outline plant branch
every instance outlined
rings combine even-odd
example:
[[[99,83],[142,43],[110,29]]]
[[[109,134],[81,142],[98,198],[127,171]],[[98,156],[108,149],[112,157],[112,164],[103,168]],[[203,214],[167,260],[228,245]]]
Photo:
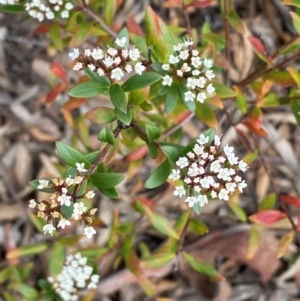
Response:
[[[187,11],[187,7],[184,3],[184,1],[182,1],[182,9],[183,15],[186,25],[187,33],[190,39],[192,38],[191,28],[190,21]]]
[[[229,26],[228,17],[227,19],[228,11],[228,7],[229,5],[228,0],[223,0],[223,5],[224,9],[223,16],[224,21],[225,39],[225,57],[229,64],[230,66],[230,37],[229,30],[230,30]],[[229,74],[228,70],[225,70],[224,73],[225,81],[225,85],[229,86]]]

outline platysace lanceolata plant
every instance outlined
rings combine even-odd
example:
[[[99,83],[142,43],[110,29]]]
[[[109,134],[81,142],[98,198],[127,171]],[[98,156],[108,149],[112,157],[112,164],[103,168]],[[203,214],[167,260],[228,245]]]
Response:
[[[174,196],[185,197],[189,207],[193,208],[195,212],[200,213],[202,207],[208,203],[209,198],[214,199],[229,201],[229,194],[233,194],[237,189],[242,193],[247,184],[241,178],[238,174],[239,171],[246,172],[248,167],[246,163],[235,156],[233,147],[226,145],[223,149],[220,147],[221,141],[218,135],[213,136],[213,141],[209,141],[211,137],[201,134],[193,148],[186,156],[180,157],[176,163],[179,169],[173,169],[169,177],[171,180],[176,181],[179,185],[175,187]]]
[[[74,256],[72,255],[67,256],[66,261],[61,272],[54,278],[49,276],[48,280],[52,285],[56,293],[65,301],[75,301],[79,300],[79,291],[86,289],[96,289],[99,281],[99,275],[93,273],[93,268],[87,264],[87,258],[80,255],[80,253],[76,253]]]

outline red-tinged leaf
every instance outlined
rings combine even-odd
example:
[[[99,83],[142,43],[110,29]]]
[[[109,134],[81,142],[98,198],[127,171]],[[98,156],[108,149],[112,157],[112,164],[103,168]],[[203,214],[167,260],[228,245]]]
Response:
[[[70,100],[65,103],[64,104],[62,107],[63,110],[71,111],[80,107],[85,103],[87,99],[85,98],[70,98]]]
[[[207,103],[215,106],[216,107],[220,108],[221,110],[223,107],[223,103],[221,99],[218,95],[216,95],[206,100]]]
[[[217,2],[214,0],[196,0],[194,1],[187,6],[190,7],[198,7],[202,8],[214,5]]]
[[[299,0],[283,0],[281,4],[284,5],[288,5],[295,6],[299,8],[300,8],[300,4]]]
[[[252,225],[249,238],[249,242],[247,254],[247,258],[249,259],[253,258],[253,257],[258,249],[260,245],[260,234],[256,226],[254,225]]]
[[[168,0],[162,5],[166,8],[182,7],[182,0]]]
[[[288,67],[286,68],[287,70],[291,75],[295,82],[297,86],[298,92],[300,89],[300,76],[299,72],[294,68],[292,67]]]
[[[262,123],[261,119],[251,115],[248,115],[247,117],[247,121],[249,121],[253,126],[254,127],[257,129],[260,129],[262,125]]]
[[[141,195],[138,199],[141,203],[150,208],[152,207],[154,203],[153,200],[150,199],[142,196]]]
[[[241,111],[242,113],[246,113],[247,111],[247,101],[246,97],[242,91],[238,86],[235,86],[233,87],[237,96],[236,98],[236,102],[237,106]]]
[[[154,255],[147,258],[140,263],[140,264],[143,269],[153,269],[161,267],[165,265],[171,261],[176,255],[172,253],[161,253]]]
[[[290,205],[300,208],[300,198],[298,197],[296,197],[288,195],[280,195],[280,199],[285,203],[289,205]]]
[[[230,64],[226,58],[224,56],[217,53],[215,53],[214,58],[214,66],[218,67],[222,69],[229,70],[231,68]]]
[[[144,34],[140,26],[136,21],[134,17],[131,14],[127,19],[127,28],[129,32],[143,37],[144,35]]]
[[[298,216],[297,221],[297,231],[300,231],[300,216]]]
[[[66,83],[67,83],[67,76],[65,71],[63,67],[60,63],[56,62],[52,64],[50,68],[52,72],[56,75]]]
[[[111,122],[117,119],[113,109],[105,107],[97,107],[92,109],[86,113],[86,117],[92,121],[93,123],[100,124],[106,124]]]
[[[257,129],[257,128],[253,126],[254,125],[249,122],[250,121],[245,121],[243,122],[242,122],[248,129],[250,131],[253,133],[266,138],[268,137],[268,133],[262,128]]]
[[[283,212],[278,210],[266,210],[257,213],[253,215],[249,216],[249,220],[253,222],[261,225],[268,226],[272,225],[277,222],[287,217],[286,213]]]
[[[237,14],[235,10],[230,10],[227,16],[227,17],[230,24],[236,31],[242,35],[246,34],[245,33],[245,30],[244,25],[238,14]]]
[[[270,58],[268,57],[267,56],[264,45],[263,44],[259,39],[251,36],[247,38],[248,39],[254,50],[259,57],[261,59],[267,63],[267,64],[272,65],[272,62]]]
[[[280,240],[278,244],[278,247],[277,258],[280,258],[285,255],[288,249],[288,248],[292,242],[294,238],[295,233],[293,232],[295,231],[291,231],[283,236]]]
[[[294,84],[294,80],[290,73],[286,71],[274,71],[265,76],[264,78],[274,82],[282,87],[287,87],[293,84]]]
[[[61,36],[61,28],[59,24],[60,23],[53,23],[51,26],[49,33],[51,39],[54,45],[58,50],[62,51],[63,47],[63,40]]]
[[[125,157],[124,156],[124,160],[129,161],[127,162],[132,162],[137,161],[144,157],[148,152],[148,150],[147,145],[143,145]]]
[[[54,102],[58,95],[66,89],[66,85],[65,83],[61,83],[57,85],[46,95],[45,103],[46,101],[47,106],[49,106]]]
[[[51,23],[45,23],[47,24],[42,24],[35,28],[32,33],[35,35],[44,34],[50,33],[49,32],[51,27]]]

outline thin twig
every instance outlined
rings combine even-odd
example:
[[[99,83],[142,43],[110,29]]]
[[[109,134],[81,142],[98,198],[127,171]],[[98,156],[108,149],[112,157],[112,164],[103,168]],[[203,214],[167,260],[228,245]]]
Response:
[[[223,5],[224,9],[223,16],[224,21],[225,39],[225,57],[229,64],[230,66],[230,38],[229,29],[230,31],[228,19],[227,17],[228,13],[228,0],[223,0]],[[225,81],[225,85],[229,86],[229,72],[230,71],[226,70],[224,72]]]

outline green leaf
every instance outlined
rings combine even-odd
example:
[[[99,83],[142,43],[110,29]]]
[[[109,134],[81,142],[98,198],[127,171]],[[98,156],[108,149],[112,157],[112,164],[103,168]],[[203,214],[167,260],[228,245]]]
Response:
[[[37,290],[36,290],[30,286],[26,284],[22,283],[14,283],[13,288],[21,294],[25,299],[26,300],[33,300],[37,298],[38,298],[38,294]]]
[[[91,165],[96,159],[97,159],[100,154],[100,151],[95,151],[90,153],[89,153],[85,155],[86,158]]]
[[[284,5],[290,5],[295,6],[299,8],[300,8],[300,4],[298,0],[283,0],[281,4]]]
[[[85,68],[84,71],[85,73],[92,82],[98,82],[102,84],[107,86],[108,88],[111,85],[110,80],[105,76],[101,76],[96,72],[92,71],[88,68]]]
[[[144,102],[140,105],[140,106],[142,110],[147,112],[152,110],[153,108],[152,104],[146,102],[146,101]]]
[[[166,113],[168,114],[172,113],[174,109],[176,106],[179,94],[178,93],[178,85],[174,82],[173,82],[170,88],[167,93],[166,100]]]
[[[90,174],[89,178],[92,183],[101,190],[103,190],[113,188],[121,182],[123,181],[124,177],[125,176],[115,173],[95,173],[91,175]]]
[[[110,188],[108,189],[99,189],[101,193],[108,197],[112,199],[118,199],[119,197],[119,195],[115,188]]]
[[[201,213],[202,209],[202,208],[199,203],[195,203],[192,208],[193,209],[195,213],[199,215]]]
[[[52,41],[56,48],[61,51],[63,50],[63,41],[61,37],[61,31],[60,24],[58,23],[53,23],[50,28],[49,34]]]
[[[96,82],[92,81],[93,82],[84,82],[77,85],[76,85],[70,89],[69,94],[71,97],[80,98],[88,98],[96,96],[100,94],[102,94],[108,91],[109,87],[109,85],[105,83]]]
[[[173,47],[176,43],[172,33],[168,28],[166,24],[159,18],[150,6],[147,9],[145,17],[145,25],[146,41],[148,46],[153,47],[152,54],[155,60],[160,62],[164,62],[169,55],[173,53]]]
[[[276,208],[275,207],[276,202],[277,198],[275,193],[271,193],[264,197],[264,198],[259,205],[258,211],[262,211],[272,209]]]
[[[289,44],[288,44],[284,47],[280,48],[280,54],[286,55],[299,50],[300,44],[300,38],[299,36],[296,40]]]
[[[144,88],[153,84],[159,80],[161,79],[161,75],[158,74],[153,72],[148,72],[140,75],[137,74],[128,79],[123,85],[123,89],[125,92],[129,92],[135,90]]]
[[[105,142],[110,143],[108,144],[114,145],[115,143],[115,138],[113,132],[111,130],[104,127],[100,132],[98,136],[99,140]]]
[[[43,252],[49,248],[49,244],[44,242],[45,243],[38,243],[27,246],[25,246],[18,248],[12,250],[7,253],[6,257],[10,260],[23,257],[24,256],[39,254]]]
[[[19,13],[25,11],[25,9],[24,5],[1,5],[0,7],[0,11],[2,11],[6,13]]]
[[[236,97],[236,102],[237,106],[242,113],[246,113],[247,111],[247,100],[244,94],[241,89],[237,86],[234,86],[234,89],[237,96]]]
[[[162,216],[155,212],[154,212],[148,207],[144,205],[143,206],[143,207],[145,214],[149,220],[152,226],[158,231],[168,236],[170,236],[176,239],[179,239],[179,237],[175,230],[174,229],[170,224],[168,219]]]
[[[300,17],[294,12],[291,11],[289,12],[292,18],[294,27],[298,34],[300,34]]]
[[[178,235],[180,237],[183,232],[183,231],[187,225],[187,222],[189,225],[191,212],[189,209],[182,214],[181,215],[177,220],[174,226],[174,228]]]
[[[127,112],[125,113],[122,112],[117,109],[114,110],[114,112],[117,117],[123,124],[128,125],[131,123],[132,117],[132,111],[129,105],[127,108]]]
[[[279,105],[279,99],[277,94],[275,93],[268,93],[265,97],[260,100],[259,101],[256,105],[261,108],[271,107],[275,107]]]
[[[200,262],[193,256],[192,255],[185,252],[182,252],[183,256],[193,269],[199,272],[207,275],[212,278],[217,279],[219,280],[224,279],[212,266],[205,263]]]
[[[245,222],[247,221],[247,216],[245,212],[239,205],[229,202],[229,206],[230,208],[236,216],[240,221]]]
[[[109,25],[112,23],[113,18],[114,18],[117,7],[117,0],[104,0],[104,14],[106,23]]]
[[[10,294],[6,292],[3,292],[3,294],[5,301],[17,301],[17,299],[16,299]],[[1,11],[1,7],[0,9]]]
[[[164,162],[155,169],[148,179],[145,184],[145,187],[149,189],[157,187],[163,184],[167,179],[170,174],[171,170],[171,167],[170,162],[167,158]]]
[[[290,73],[294,80],[297,86],[298,90],[300,89],[300,76],[299,72],[294,68],[292,67],[288,67],[286,68],[289,73]]]
[[[114,111],[114,109],[106,107],[97,107],[90,110],[86,113],[86,117],[92,122],[98,124],[106,124],[111,122],[117,119],[117,117]]]
[[[110,94],[111,100],[115,107],[117,109],[123,113],[126,113],[127,111],[127,103],[128,103],[126,94],[125,93],[121,86],[118,84],[114,84],[110,86]]]
[[[58,141],[56,143],[56,147],[59,155],[63,161],[69,165],[69,166],[76,167],[76,163],[84,163],[86,167],[90,166],[90,164],[88,160],[86,159],[84,155],[77,150],[73,148],[69,145],[65,143]]]
[[[201,103],[197,102],[195,114],[199,120],[200,120],[206,124],[210,127],[217,129],[218,125],[218,122],[214,113],[210,106],[205,103]]]
[[[129,103],[136,105],[140,105],[141,104],[145,101],[146,101],[149,95],[149,87],[144,87],[146,88],[135,90],[130,92],[129,97]]]
[[[174,163],[178,160],[181,155],[182,157],[182,152],[184,148],[182,145],[170,143],[164,142],[160,142],[160,148],[162,151],[170,161]]]
[[[72,204],[70,206],[62,205],[61,207],[61,211],[65,216],[65,217],[68,221],[72,216],[73,211],[74,207],[74,203],[70,203]]]
[[[175,254],[173,253],[161,253],[149,257],[145,259],[140,263],[143,268],[146,269],[153,269],[158,268],[164,266],[170,262],[175,256]]]
[[[125,129],[124,128],[121,132],[122,137],[126,140],[131,142],[134,141],[138,134],[137,133],[135,129],[131,127],[129,128]]]
[[[0,284],[4,282],[5,282],[11,278],[12,272],[12,268],[10,267],[6,267],[8,268],[2,268],[2,270],[0,272]]]
[[[230,10],[227,16],[228,20],[230,24],[236,31],[242,35],[245,35],[245,29],[242,21],[239,16],[236,12],[235,10]]]
[[[300,126],[300,102],[298,101],[292,101],[291,103],[291,107],[294,115],[296,119],[298,125]]]
[[[161,130],[157,127],[156,126],[147,124],[146,127],[145,127],[148,140],[148,143],[151,144],[154,142],[152,141],[160,137],[161,133]]]
[[[64,264],[65,258],[65,249],[63,245],[57,242],[58,243],[55,243],[50,256],[49,265],[49,271],[51,276],[55,278],[62,270]]]
[[[126,39],[126,44],[124,48],[124,49],[128,49],[129,47],[129,36],[127,28],[124,27],[118,34],[117,38],[121,39],[121,38],[125,37]],[[119,46],[118,46],[115,42],[113,47],[117,49],[118,49]]]
[[[37,187],[38,187],[40,183],[39,184],[39,180],[45,180],[49,181],[49,184],[52,183],[52,178],[43,178],[39,179],[36,179],[29,182],[29,185],[35,189],[41,191],[48,193],[52,193],[56,190],[55,189],[49,188],[38,189]]]
[[[251,228],[250,232],[248,245],[247,258],[250,259],[254,256],[259,247],[261,238],[260,236],[260,232],[258,230],[256,225],[252,225]]]
[[[151,144],[150,145],[147,141],[147,145],[149,152],[149,153],[152,159],[156,159],[158,155],[158,151],[155,145]]]
[[[213,83],[213,86],[215,89],[216,94],[222,99],[228,99],[236,97],[236,92],[230,88],[225,85],[218,83]]]

